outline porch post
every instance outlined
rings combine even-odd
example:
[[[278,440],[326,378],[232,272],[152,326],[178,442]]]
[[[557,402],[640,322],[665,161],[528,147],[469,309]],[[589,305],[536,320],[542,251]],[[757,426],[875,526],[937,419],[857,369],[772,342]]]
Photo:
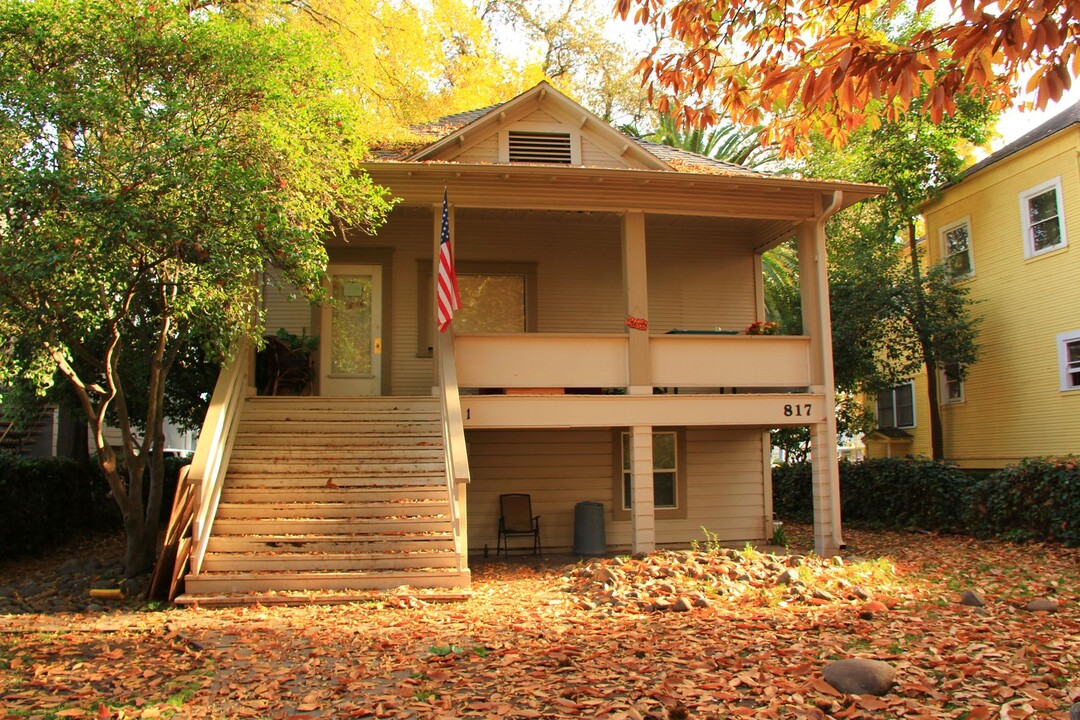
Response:
[[[622,251],[624,290],[626,303],[628,342],[628,370],[629,380],[628,395],[652,394],[652,386],[648,340],[648,322],[649,316],[647,283],[644,211],[631,209],[622,215]]]
[[[632,522],[632,553],[652,552],[655,548],[655,523],[653,461],[653,442],[651,426],[631,426],[629,430],[629,441],[631,457],[631,474],[632,496],[631,508]]]
[[[438,339],[437,335],[438,311],[438,280],[441,237],[442,205],[441,201],[432,204],[433,218],[433,237],[431,289],[431,304],[429,308],[430,316],[428,325],[431,333],[432,351],[432,366],[433,377],[432,395],[438,395],[440,384]],[[454,240],[454,209],[453,205],[448,204],[448,213],[451,241],[452,247]]]
[[[824,557],[835,555],[843,544],[841,529],[838,462],[830,309],[827,274],[824,222],[830,212],[826,211],[819,218],[800,224],[797,230],[798,255],[804,333],[810,336],[811,392],[822,394],[825,406],[817,422],[810,425],[814,521],[814,549],[817,554]],[[835,197],[834,207],[839,203]]]

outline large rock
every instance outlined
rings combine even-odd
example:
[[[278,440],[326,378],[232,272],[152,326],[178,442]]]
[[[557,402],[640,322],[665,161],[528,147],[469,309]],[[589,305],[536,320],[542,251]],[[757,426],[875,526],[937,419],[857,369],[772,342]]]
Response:
[[[968,589],[961,593],[960,602],[964,605],[975,607],[981,607],[985,606],[985,598],[983,594],[975,590]]]
[[[1046,598],[1037,598],[1029,601],[1025,606],[1026,610],[1034,612],[1047,612],[1054,613],[1058,611],[1059,607],[1058,601]]]
[[[844,694],[871,695],[884,695],[892,687],[895,676],[895,669],[886,662],[875,660],[857,658],[834,661],[824,668],[824,680]]]

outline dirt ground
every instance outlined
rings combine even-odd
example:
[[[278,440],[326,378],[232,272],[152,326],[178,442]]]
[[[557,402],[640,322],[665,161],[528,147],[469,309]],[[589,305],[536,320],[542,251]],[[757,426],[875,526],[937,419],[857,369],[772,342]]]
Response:
[[[558,718],[562,717],[667,718],[1066,718],[1080,696],[1080,551],[1042,545],[1018,545],[939,535],[846,531],[849,549],[841,559],[806,557],[809,528],[790,528],[788,553],[725,550],[706,546],[639,559],[620,558],[570,565],[565,558],[503,562],[477,560],[473,567],[473,598],[464,602],[431,605],[403,591],[348,605],[191,610],[148,606],[137,600],[89,605],[88,587],[116,580],[106,576],[122,546],[113,538],[83,542],[45,559],[0,563],[0,594],[22,591],[19,599],[0,598],[0,718]],[[891,689],[883,695],[844,695],[823,680],[823,669],[843,657],[883,659],[897,671]],[[960,602],[965,589],[986,599],[981,607]]]

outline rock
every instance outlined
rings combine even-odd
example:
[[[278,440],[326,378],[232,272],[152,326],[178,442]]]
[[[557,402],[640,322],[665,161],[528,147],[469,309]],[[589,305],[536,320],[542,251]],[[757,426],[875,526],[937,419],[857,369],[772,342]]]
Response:
[[[976,607],[983,607],[985,604],[985,598],[983,594],[976,590],[968,589],[963,592],[960,597],[961,604]]]
[[[710,607],[710,602],[707,597],[699,593],[700,594],[695,594],[692,598],[693,605],[697,608],[706,608]]]
[[[672,605],[669,601],[663,598],[653,598],[651,605],[653,611],[660,612],[664,612],[671,609]]]
[[[1038,598],[1030,600],[1025,606],[1025,609],[1032,612],[1047,612],[1054,613],[1058,611],[1059,607],[1058,601],[1046,598]]]
[[[819,588],[815,588],[812,593],[812,597],[817,599],[831,602],[835,600],[835,596],[831,593],[823,589]]]
[[[830,565],[837,567],[842,567],[845,563],[844,559],[840,556],[833,556],[830,560]]]
[[[857,586],[852,589],[852,594],[857,598],[861,600],[869,601],[873,599],[873,594],[868,590],[860,586]]]
[[[824,679],[837,690],[845,694],[870,695],[884,695],[892,687],[895,676],[895,669],[887,663],[882,661],[858,658],[834,661],[824,668]]]
[[[592,574],[592,579],[597,582],[606,585],[610,584],[613,585],[618,582],[618,576],[610,569],[606,567],[598,567]]]
[[[1077,702],[1071,707],[1069,716],[1069,720],[1080,720],[1080,702]]]
[[[684,596],[680,596],[671,606],[670,610],[677,612],[688,612],[693,608],[693,604],[690,599]]]
[[[876,601],[870,601],[863,606],[859,611],[859,617],[865,620],[871,620],[877,615],[887,612],[887,606],[880,602]]]
[[[991,615],[990,611],[984,607],[976,607],[972,609],[972,613],[980,616],[987,617]]]
[[[799,576],[797,571],[793,569],[788,569],[781,573],[775,580],[775,584],[780,585],[787,585],[799,580]]]

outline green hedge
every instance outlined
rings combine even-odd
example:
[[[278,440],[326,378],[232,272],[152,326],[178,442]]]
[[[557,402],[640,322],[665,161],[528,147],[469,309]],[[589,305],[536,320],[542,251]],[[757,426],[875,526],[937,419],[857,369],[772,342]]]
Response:
[[[947,463],[908,459],[882,459],[856,463],[840,462],[841,508],[843,521],[854,526],[896,529],[917,529],[965,532],[979,536],[1056,541],[1075,546],[1080,545],[1080,463],[1076,457],[1031,459],[997,472],[966,472]],[[811,472],[809,462],[773,468],[774,511],[781,520],[812,522]]]
[[[100,468],[93,462],[87,471],[72,459],[58,457],[24,457],[0,452],[0,552],[5,556],[14,557],[57,547],[78,533],[93,530],[119,530],[122,526],[119,509],[112,497]],[[166,485],[162,511],[162,518],[168,518],[179,469],[188,461],[166,458]]]

